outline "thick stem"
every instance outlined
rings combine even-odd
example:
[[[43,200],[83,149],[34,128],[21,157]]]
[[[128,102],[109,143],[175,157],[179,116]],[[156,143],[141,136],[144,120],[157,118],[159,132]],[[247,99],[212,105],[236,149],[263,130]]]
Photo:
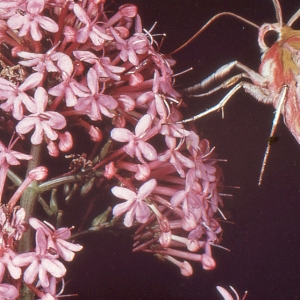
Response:
[[[38,197],[38,193],[37,182],[34,180],[24,192],[23,196],[21,198],[20,204],[25,210],[27,219],[33,215],[36,205]],[[19,253],[22,253],[30,251],[34,248],[34,232],[30,227],[27,232],[25,232],[22,238],[19,243],[18,249]],[[31,150],[32,160],[28,164],[27,170],[27,174],[34,168],[40,165],[41,160],[42,144],[38,145],[32,145]],[[25,284],[20,292],[22,300],[34,300],[34,294]]]
[[[37,181],[33,181],[29,186],[24,192],[21,198],[20,204],[25,210],[27,219],[33,215],[37,201],[38,197]],[[33,246],[34,235],[33,230],[30,229],[26,232],[25,232],[19,244],[19,252],[23,253],[32,250]],[[31,150],[32,160],[28,162],[27,175],[34,168],[40,165],[41,159],[41,144],[39,145],[32,145]]]

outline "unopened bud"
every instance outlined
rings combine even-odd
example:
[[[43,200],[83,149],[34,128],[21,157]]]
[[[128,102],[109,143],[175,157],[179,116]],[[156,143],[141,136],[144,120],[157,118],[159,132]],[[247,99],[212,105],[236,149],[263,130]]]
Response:
[[[32,180],[43,180],[47,177],[48,173],[48,169],[47,168],[43,166],[40,166],[33,169],[28,173],[28,177]]]
[[[119,9],[119,12],[124,16],[126,17],[133,18],[136,16],[138,10],[136,6],[131,4],[124,4],[126,5],[122,5]]]
[[[109,164],[105,165],[105,171],[104,176],[108,179],[110,180],[115,175],[116,171],[116,169],[114,165],[114,162],[110,162]]]
[[[143,83],[144,79],[142,75],[139,73],[132,73],[134,74],[130,74],[129,81],[129,85],[133,87],[137,87],[138,86],[142,83]]]
[[[215,268],[216,267],[216,263],[214,259],[210,256],[208,256],[208,255],[204,253],[201,258],[201,261],[204,269],[207,270],[211,270]]]
[[[92,141],[96,142],[100,142],[101,141],[103,137],[102,133],[99,128],[95,127],[96,126],[91,125],[89,130],[89,134]]]
[[[181,273],[182,275],[187,277],[192,275],[193,273],[193,269],[190,263],[186,261],[183,261],[180,267]]]
[[[94,185],[96,178],[97,177],[93,177],[85,183],[81,188],[81,196],[85,196],[88,195],[88,194],[92,189]]]
[[[112,210],[111,206],[110,208],[109,206],[104,212],[96,217],[92,222],[92,228],[91,226],[90,230],[97,230],[97,228],[101,227],[102,224],[107,222],[108,217]]]
[[[59,155],[59,151],[58,147],[56,143],[50,140],[47,146],[47,148],[50,156],[51,155],[53,157],[57,157]]]
[[[59,133],[59,142],[58,146],[61,151],[66,152],[70,150],[73,146],[73,139],[71,134],[67,131],[63,133]]]
[[[135,178],[140,181],[144,181],[148,179],[150,175],[151,171],[149,165],[145,163],[143,164],[138,164],[137,166],[138,170],[135,175]]]
[[[118,26],[114,27],[114,28],[118,33],[121,38],[126,39],[128,38],[130,33],[128,29],[126,27],[122,26]],[[109,34],[111,35],[110,31],[108,31],[108,35]]]

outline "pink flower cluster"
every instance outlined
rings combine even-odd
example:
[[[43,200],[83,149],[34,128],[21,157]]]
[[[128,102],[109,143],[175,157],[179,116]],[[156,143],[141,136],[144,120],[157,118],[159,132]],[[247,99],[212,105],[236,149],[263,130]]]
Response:
[[[67,261],[71,261],[74,257],[74,253],[82,249],[82,246],[65,241],[71,236],[69,228],[61,228],[56,230],[49,224],[46,225],[34,218],[29,218],[29,223],[36,231],[36,247],[34,252],[17,254],[15,249],[16,243],[22,238],[23,234],[30,226],[24,221],[25,217],[25,212],[23,208],[17,208],[12,211],[8,210],[6,206],[0,206],[0,213],[0,281],[11,281],[19,286],[22,273],[21,267],[28,266],[25,270],[23,275],[23,279],[27,285],[33,284],[38,275],[39,280],[37,286],[42,285],[43,291],[38,291],[46,296],[50,299],[55,299],[56,284],[56,280],[60,280],[66,274],[66,267],[57,259],[60,257]],[[0,297],[4,299],[15,299],[19,296],[19,292],[15,285],[6,283],[0,283]]]
[[[0,108],[8,114],[6,122],[15,122],[15,131],[23,138],[29,137],[32,145],[46,145],[50,156],[59,156],[59,151],[68,152],[72,149],[76,127],[83,128],[95,143],[95,150],[87,149],[92,155],[91,160],[82,159],[72,172],[74,178],[61,176],[59,180],[49,180],[38,193],[62,186],[73,179],[85,188],[87,182],[90,190],[95,181],[100,187],[104,181],[110,185],[112,194],[125,201],[116,205],[113,210],[114,223],[121,222],[127,227],[141,224],[135,235],[134,251],[151,252],[179,266],[183,275],[188,276],[194,271],[188,260],[201,262],[204,268],[209,270],[215,267],[211,246],[219,243],[219,236],[222,230],[217,219],[222,216],[218,207],[222,203],[219,192],[222,176],[208,141],[200,139],[194,131],[186,130],[181,123],[180,105],[182,101],[181,96],[173,87],[173,66],[175,61],[159,52],[159,46],[149,31],[143,30],[136,6],[129,4],[121,6],[116,14],[105,13],[103,0],[78,2],[63,0],[18,0],[0,2],[0,38],[8,50],[5,56],[1,56],[2,69],[0,80]],[[16,255],[11,246],[3,245],[7,268],[13,278],[18,279],[21,275],[20,267],[25,267],[23,278],[28,287],[42,299],[56,299],[55,292],[58,280],[65,275],[66,270],[58,257],[70,262],[82,246],[65,241],[71,237],[69,228],[58,229],[29,215],[29,223],[36,231],[36,242],[35,251]],[[4,162],[0,168],[0,196],[3,191],[9,164],[18,164],[17,159],[36,160],[35,156],[26,155],[12,150],[14,143],[7,148],[0,141],[0,160]],[[17,222],[13,221],[16,214],[14,208],[21,194],[17,193],[5,206],[12,215],[10,224],[19,224],[18,229],[13,227],[14,239],[18,240],[21,235],[24,214],[21,207],[23,219]],[[28,174],[21,187],[23,191],[32,180],[41,180],[47,171],[41,167]]]

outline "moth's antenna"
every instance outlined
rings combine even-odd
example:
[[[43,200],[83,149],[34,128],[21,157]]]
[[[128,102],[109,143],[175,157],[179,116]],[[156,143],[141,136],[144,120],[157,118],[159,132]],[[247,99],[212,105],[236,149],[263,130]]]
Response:
[[[186,42],[178,48],[171,52],[170,55],[171,55],[181,50],[196,38],[213,22],[218,18],[222,16],[231,16],[236,18],[256,28],[259,28],[259,26],[252,22],[240,16],[230,12],[223,12],[218,14],[213,17],[200,29]]]
[[[273,0],[273,2],[275,9],[277,22],[279,23],[280,27],[281,28],[283,24],[282,16],[282,12],[281,7],[279,1],[280,0]]]

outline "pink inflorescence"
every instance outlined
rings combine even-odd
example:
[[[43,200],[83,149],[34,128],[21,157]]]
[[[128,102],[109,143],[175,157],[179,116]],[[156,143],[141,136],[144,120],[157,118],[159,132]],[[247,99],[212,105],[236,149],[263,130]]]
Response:
[[[117,13],[105,13],[105,0],[76,2],[64,0],[19,0],[15,1],[0,1],[1,72],[0,77],[0,109],[6,112],[5,123],[15,123],[15,130],[22,138],[29,139],[33,145],[46,144],[50,155],[56,157],[61,151],[68,152],[72,149],[76,128],[82,128],[101,148],[101,153],[89,162],[90,175],[110,183],[112,194],[124,201],[113,207],[114,222],[120,220],[128,227],[141,224],[135,235],[134,251],[150,252],[170,261],[179,267],[183,275],[188,276],[194,273],[189,261],[199,261],[207,271],[216,267],[212,256],[211,245],[217,244],[222,230],[218,221],[220,215],[218,206],[223,204],[219,192],[222,175],[208,141],[200,139],[194,131],[187,130],[178,121],[182,120],[180,111],[181,95],[173,88],[172,67],[175,61],[159,52],[160,45],[153,38],[150,32],[142,29],[141,19],[135,5],[128,4],[120,7]],[[73,259],[74,252],[82,248],[63,240],[69,237],[69,229],[64,229],[68,237],[62,237],[62,229],[55,230],[50,224],[46,225],[31,216],[27,216],[32,227],[36,229],[36,251],[9,256],[10,250],[4,249],[9,261],[14,267],[10,273],[13,278],[17,277],[13,271],[25,266],[24,281],[41,299],[56,299],[55,292],[56,281],[65,274],[65,266],[56,258],[61,257],[68,261]],[[29,155],[20,154],[2,146],[0,152],[7,168],[2,170],[0,180],[4,182],[8,167],[10,154],[20,159],[32,159]],[[24,229],[21,222],[14,234],[19,237]],[[18,199],[14,199],[7,208],[10,214]],[[32,285],[39,276],[38,288]]]

